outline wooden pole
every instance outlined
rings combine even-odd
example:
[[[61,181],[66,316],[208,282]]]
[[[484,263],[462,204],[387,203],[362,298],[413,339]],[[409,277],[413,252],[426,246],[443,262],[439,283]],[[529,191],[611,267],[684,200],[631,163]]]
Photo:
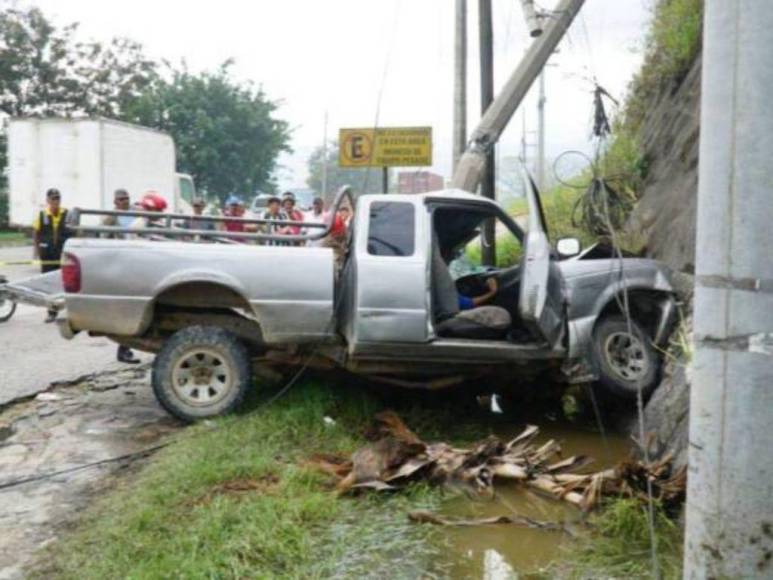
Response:
[[[481,114],[483,116],[494,99],[493,56],[493,29],[492,6],[491,0],[479,0],[479,28],[480,60]],[[483,265],[494,266],[496,261],[496,241],[495,220],[487,219],[483,225],[483,231],[481,239],[481,255]],[[493,146],[488,150],[486,155],[484,176],[481,185],[481,195],[492,200],[496,198],[495,187],[495,150]]]

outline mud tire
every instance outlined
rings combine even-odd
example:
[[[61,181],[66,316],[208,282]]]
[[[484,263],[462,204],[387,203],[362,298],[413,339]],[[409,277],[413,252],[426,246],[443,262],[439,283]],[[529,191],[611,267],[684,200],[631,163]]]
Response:
[[[599,376],[598,383],[604,392],[617,398],[631,401],[636,400],[639,383],[645,402],[657,385],[661,372],[661,357],[652,344],[652,340],[635,320],[631,320],[631,329],[634,336],[634,349],[637,353],[634,364],[642,367],[635,379],[630,373],[630,365],[626,371],[626,363],[616,359],[611,353],[612,345],[616,341],[625,343],[628,332],[628,324],[623,316],[608,316],[599,321],[594,329],[592,345],[593,360]],[[627,371],[630,378],[626,379],[624,375]]]
[[[206,326],[191,326],[180,330],[164,342],[154,361],[152,371],[152,384],[155,395],[159,402],[169,413],[186,422],[192,422],[227,414],[237,409],[243,401],[252,381],[250,358],[248,349],[234,334],[220,327]]]

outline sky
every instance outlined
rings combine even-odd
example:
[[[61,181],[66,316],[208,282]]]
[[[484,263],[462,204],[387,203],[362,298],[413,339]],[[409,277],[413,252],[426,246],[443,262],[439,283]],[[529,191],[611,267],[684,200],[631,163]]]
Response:
[[[454,0],[228,0],[208,1],[134,0],[130,3],[105,0],[32,0],[21,4],[38,6],[59,25],[79,21],[81,38],[103,40],[122,35],[141,42],[150,56],[177,62],[184,59],[192,71],[211,69],[233,57],[235,78],[259,84],[270,98],[281,103],[276,115],[291,123],[293,153],[281,156],[277,176],[280,188],[305,186],[306,162],[311,152],[323,142],[327,112],[327,138],[336,138],[339,128],[370,126],[433,126],[433,170],[447,178],[451,176],[453,81]],[[593,78],[619,99],[641,61],[641,47],[652,0],[588,0],[546,71],[546,151],[549,160],[568,150],[589,150]],[[503,85],[530,43],[518,0],[493,0],[495,92]],[[519,155],[525,119],[529,158],[536,152],[536,85],[499,141],[498,158]],[[468,132],[480,117],[477,18],[477,0],[468,0]],[[537,4],[550,9],[558,0],[544,0]]]

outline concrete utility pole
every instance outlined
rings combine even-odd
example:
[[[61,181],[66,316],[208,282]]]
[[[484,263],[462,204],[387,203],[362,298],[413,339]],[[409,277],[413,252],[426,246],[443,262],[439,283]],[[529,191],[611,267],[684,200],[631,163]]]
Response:
[[[466,123],[467,103],[466,99],[467,39],[467,29],[466,25],[467,15],[467,7],[466,0],[456,0],[455,9],[454,84],[454,107],[453,130],[453,164],[455,169],[459,160],[465,149],[467,140],[466,129]]]
[[[481,116],[485,114],[494,97],[493,56],[493,21],[491,0],[479,0],[478,6],[479,22],[481,109]],[[496,259],[496,240],[495,223],[494,219],[487,219],[483,225],[483,230],[481,238],[481,256],[483,265],[494,266]],[[495,183],[496,179],[495,156],[495,149],[493,145],[487,152],[485,163],[485,170],[481,187],[482,196],[491,199],[496,199]]]
[[[542,35],[533,42],[526,54],[497,97],[491,104],[471,136],[469,145],[460,159],[451,182],[452,187],[472,192],[476,191],[483,175],[487,153],[499,138],[529,89],[584,3],[584,0],[561,0],[553,12],[553,16],[546,25]]]
[[[685,578],[770,578],[773,574],[773,367],[773,199],[770,194],[773,183],[773,67],[769,66],[773,48],[773,4],[768,0],[707,0],[705,4],[694,324],[695,350],[691,387],[687,526],[685,544]]]
[[[544,192],[546,188],[545,159],[545,105],[546,101],[545,90],[545,72],[544,67],[539,78],[538,115],[538,146],[537,169],[537,183],[540,191]]]

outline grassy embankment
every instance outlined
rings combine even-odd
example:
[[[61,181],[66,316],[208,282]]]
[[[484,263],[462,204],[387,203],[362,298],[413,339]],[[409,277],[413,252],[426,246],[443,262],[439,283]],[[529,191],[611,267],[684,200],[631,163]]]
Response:
[[[376,577],[419,577],[441,565],[434,557],[431,527],[407,523],[407,510],[434,507],[442,492],[419,485],[400,495],[369,494],[355,499],[335,497],[330,477],[303,464],[315,453],[349,453],[363,444],[362,431],[383,404],[365,391],[301,384],[270,407],[190,427],[179,434],[172,445],[162,450],[135,476],[90,509],[79,526],[46,554],[38,576],[49,578],[267,578]],[[421,435],[430,439],[464,434],[453,413],[429,412],[414,409],[400,410]],[[335,419],[335,425],[326,425],[325,416]]]

